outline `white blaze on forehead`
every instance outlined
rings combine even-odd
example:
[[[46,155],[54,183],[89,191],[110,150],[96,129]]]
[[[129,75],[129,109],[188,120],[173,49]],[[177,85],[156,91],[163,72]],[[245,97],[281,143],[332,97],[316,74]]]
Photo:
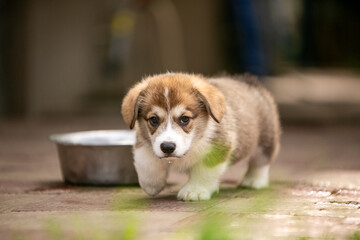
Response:
[[[169,93],[169,89],[166,87],[165,86],[164,92],[164,96],[166,100],[166,103],[169,110],[170,108],[169,95],[168,97]]]

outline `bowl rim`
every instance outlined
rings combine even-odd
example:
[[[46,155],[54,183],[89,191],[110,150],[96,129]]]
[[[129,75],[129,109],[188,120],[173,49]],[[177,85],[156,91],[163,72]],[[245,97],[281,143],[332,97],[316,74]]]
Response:
[[[57,144],[69,146],[89,146],[93,147],[100,146],[133,146],[135,143],[135,131],[122,129],[111,129],[107,130],[100,130],[80,131],[64,133],[53,134],[48,137],[50,141],[51,141]],[[125,133],[133,136],[133,139],[124,140],[120,141],[109,142],[99,143],[79,142],[69,141],[69,138],[73,137],[77,135],[88,135],[92,136],[101,134],[105,135],[110,133]]]

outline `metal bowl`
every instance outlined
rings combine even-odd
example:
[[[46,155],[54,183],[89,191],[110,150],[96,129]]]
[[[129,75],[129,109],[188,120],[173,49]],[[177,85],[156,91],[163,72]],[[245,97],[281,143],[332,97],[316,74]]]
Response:
[[[133,184],[138,183],[137,175],[133,163],[132,146],[135,142],[135,132],[126,130],[102,130],[100,131],[90,131],[51,135],[50,140],[56,143],[60,160],[63,178],[65,182],[75,184],[109,185],[128,184]]]

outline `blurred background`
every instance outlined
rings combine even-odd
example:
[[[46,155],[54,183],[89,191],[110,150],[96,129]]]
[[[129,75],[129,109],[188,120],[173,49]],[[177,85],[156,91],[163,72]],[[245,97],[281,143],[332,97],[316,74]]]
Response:
[[[358,123],[360,118],[360,2],[348,0],[313,1],[309,0],[277,0],[269,1],[251,0],[86,0],[15,0],[0,0],[0,117],[28,119],[54,116],[101,115],[120,115],[121,100],[129,87],[146,75],[170,71],[181,71],[199,73],[209,76],[222,73],[237,74],[245,72],[256,74],[273,93],[279,104],[281,116],[284,122],[335,122]]]

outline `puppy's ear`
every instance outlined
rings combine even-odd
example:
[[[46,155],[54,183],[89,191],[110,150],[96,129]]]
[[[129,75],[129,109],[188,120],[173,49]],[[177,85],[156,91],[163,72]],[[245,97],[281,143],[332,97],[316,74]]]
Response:
[[[204,81],[202,81],[197,83],[195,87],[195,91],[199,98],[205,106],[207,111],[212,118],[218,123],[220,123],[224,115],[226,107],[225,97],[224,96],[220,90],[208,83]]]
[[[138,115],[140,98],[141,92],[145,89],[147,84],[145,82],[141,82],[137,84],[132,88],[130,90],[124,98],[122,103],[122,107],[121,112],[124,120],[127,125],[132,129],[134,128]]]

